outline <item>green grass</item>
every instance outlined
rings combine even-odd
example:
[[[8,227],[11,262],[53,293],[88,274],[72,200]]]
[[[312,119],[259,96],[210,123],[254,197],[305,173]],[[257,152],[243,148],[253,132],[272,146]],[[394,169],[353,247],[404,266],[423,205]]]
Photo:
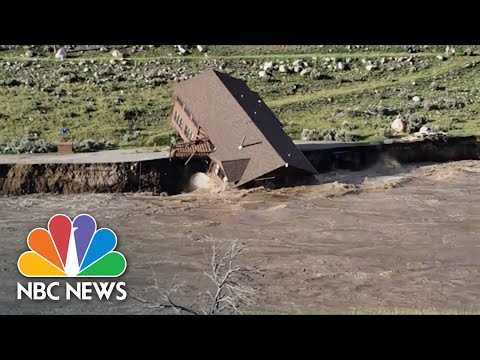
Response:
[[[394,83],[381,79],[375,79],[359,85],[348,86],[336,89],[328,89],[271,100],[266,102],[278,115],[284,124],[287,132],[294,138],[298,138],[304,128],[316,128],[321,129],[340,128],[345,121],[357,127],[353,132],[368,140],[376,140],[381,139],[378,133],[378,128],[389,127],[391,120],[385,117],[375,116],[367,118],[363,117],[357,117],[353,118],[342,114],[342,110],[349,107],[364,110],[380,105],[391,106],[401,109],[405,108],[413,102],[396,94],[385,99],[372,95],[372,91],[378,91],[378,95],[383,95],[393,88],[402,88],[407,93],[414,93],[429,101],[438,101],[444,98],[458,98],[460,90],[472,91],[480,85],[478,80],[480,72],[476,70],[463,71],[458,74],[459,78],[454,80],[444,79],[451,74],[462,70],[469,61],[463,57],[439,64],[435,67],[418,73],[401,76]],[[444,109],[440,111],[427,111],[422,108],[418,109],[415,114],[425,116],[430,125],[436,125],[453,136],[480,134],[480,103],[477,96],[469,95],[465,101],[466,105],[464,109]],[[433,79],[438,79],[447,86],[447,91],[434,92],[428,88]],[[326,99],[333,99],[330,104]],[[417,82],[414,87],[411,82]]]
[[[352,311],[352,315],[479,315],[480,313],[479,311],[470,311],[448,310],[439,310],[434,308],[426,309],[420,309],[398,308],[391,309],[387,309],[367,310],[356,310]]]
[[[411,102],[404,94],[414,93],[429,101],[439,101],[443,98],[456,99],[466,103],[463,109],[443,109],[439,111],[430,111],[420,108],[415,113],[426,117],[430,124],[436,124],[453,135],[480,134],[480,100],[476,92],[480,84],[480,70],[476,68],[465,69],[466,64],[472,62],[475,58],[458,56],[442,62],[434,58],[439,52],[423,52],[413,56],[431,60],[424,69],[411,73],[408,68],[401,68],[394,72],[376,71],[369,72],[362,68],[358,71],[330,72],[331,79],[316,80],[296,74],[283,75],[276,73],[274,81],[267,82],[255,76],[246,76],[248,85],[261,96],[284,123],[286,132],[295,139],[299,138],[303,129],[339,129],[347,122],[354,133],[364,140],[381,139],[379,129],[389,126],[391,119],[385,116],[353,117],[344,111],[348,108],[353,108],[363,111],[375,106],[392,106],[402,109],[407,108]],[[38,78],[32,79],[43,85],[32,88],[21,86],[0,86],[0,145],[22,137],[27,133],[36,132],[40,138],[50,142],[61,142],[60,128],[65,127],[70,129],[73,142],[90,138],[111,141],[121,147],[159,146],[168,144],[173,133],[169,118],[173,101],[171,82],[155,88],[135,85],[132,81],[108,81],[97,85],[85,82],[69,83],[57,83],[52,76],[69,64],[94,59],[97,65],[107,64],[111,57],[107,52],[99,55],[86,55],[61,62],[53,59],[53,55],[38,58],[42,68]],[[263,61],[290,61],[299,58],[307,60],[314,65],[323,57],[375,59],[381,57],[407,57],[411,55],[390,50],[383,52],[375,48],[370,51],[334,52],[330,53],[325,49],[312,51],[312,47],[290,47],[274,53],[275,47],[265,48],[264,52],[256,47],[244,47],[243,52],[227,47],[217,47],[211,50],[208,61],[203,55],[191,55],[184,57],[169,57],[167,48],[155,49],[129,59],[133,73],[168,66],[174,69],[182,65],[195,72],[209,65],[205,63],[214,58],[223,63],[224,68],[235,76],[244,76],[248,73],[256,75]],[[3,66],[8,62],[17,62],[18,66],[35,66],[35,61],[22,56],[22,51],[0,52],[0,81],[10,79],[17,75]],[[428,85],[435,80],[446,86],[446,91],[433,91]],[[53,92],[41,91],[42,87],[50,87]],[[299,89],[293,94],[288,93],[295,87]],[[160,65],[151,64],[153,60]]]
[[[258,54],[243,54],[223,55],[207,54],[206,57],[204,53],[198,54],[192,54],[184,56],[149,53],[141,55],[137,55],[131,56],[127,54],[125,60],[135,61],[164,60],[204,60],[208,58],[236,60],[248,60],[252,59],[267,60],[282,60],[287,59],[291,60],[300,59],[310,59],[315,58],[320,59],[328,57],[333,57],[342,59],[347,58],[364,58],[368,59],[382,57],[392,57],[407,56],[403,53],[397,52],[351,52],[349,53],[280,53]],[[42,56],[31,58],[26,58],[23,54],[15,53],[8,53],[1,56],[4,61],[51,61],[56,60],[54,55]],[[113,57],[108,53],[103,54],[94,54],[71,57],[66,61],[83,61],[87,60],[108,61]],[[439,53],[427,52],[413,54],[418,57],[434,57]]]
[[[20,138],[27,132],[37,132],[40,137],[50,142],[61,141],[60,128],[65,127],[70,129],[73,141],[79,141],[90,138],[99,140],[103,139],[115,142],[122,146],[140,146],[153,136],[167,132],[172,129],[168,120],[172,103],[170,92],[166,89],[145,89],[139,92],[128,85],[114,90],[107,86],[106,89],[92,84],[87,84],[80,87],[72,84],[62,84],[58,88],[71,92],[71,96],[64,98],[59,98],[54,95],[37,91],[31,92],[23,88],[7,89],[0,89],[0,112],[4,117],[0,134],[0,144],[11,139]],[[132,133],[138,131],[140,133],[137,140],[125,143],[122,139],[126,133]],[[138,119],[130,121],[125,119],[126,114],[133,111],[138,113]],[[120,97],[126,98],[123,103],[118,104],[114,101]]]
[[[394,82],[381,79],[369,81],[361,85],[349,86],[337,89],[322,90],[311,93],[287,97],[267,102],[270,107],[275,108],[287,106],[292,104],[301,103],[318,100],[324,98],[348,95],[355,93],[363,92],[367,90],[379,89],[389,87],[410,83],[416,81],[430,78],[444,74],[466,64],[471,60],[467,58],[456,58],[419,73],[403,76],[399,78]]]
[[[480,311],[454,310],[441,310],[434,308],[419,309],[409,308],[399,308],[395,307],[393,308],[360,309],[353,310],[346,312],[333,313],[335,314],[348,315],[480,315]],[[249,312],[249,314],[256,315],[327,315],[332,314],[331,312],[321,311],[313,311],[310,310],[306,311],[299,311],[287,313],[288,312],[281,312],[259,311]]]

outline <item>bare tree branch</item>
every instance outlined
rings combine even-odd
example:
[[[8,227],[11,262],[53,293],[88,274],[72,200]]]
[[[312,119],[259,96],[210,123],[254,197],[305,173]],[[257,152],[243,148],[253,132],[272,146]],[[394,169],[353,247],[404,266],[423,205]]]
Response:
[[[256,289],[250,284],[255,282],[253,275],[259,274],[254,269],[236,264],[245,251],[245,247],[236,240],[227,245],[218,246],[216,241],[211,236],[206,239],[211,241],[211,256],[205,254],[208,264],[209,271],[204,270],[203,274],[209,279],[212,285],[210,289],[199,293],[189,307],[181,305],[175,300],[176,296],[183,293],[186,286],[185,282],[177,283],[175,275],[168,289],[160,288],[157,276],[153,268],[152,269],[154,284],[146,289],[155,291],[164,302],[152,302],[135,295],[130,297],[146,305],[150,309],[169,309],[179,315],[184,313],[195,314],[211,314],[216,315],[225,313],[240,314],[242,309],[247,308],[253,304],[253,299],[256,294]]]
[[[186,307],[175,303],[172,298],[172,294],[182,292],[184,287],[185,287],[185,283],[176,283],[176,276],[173,278],[171,286],[168,290],[163,289],[158,286],[158,280],[155,272],[152,267],[152,271],[155,285],[148,288],[149,289],[154,289],[159,293],[163,300],[167,302],[166,304],[153,302],[143,299],[133,294],[130,295],[132,298],[143,303],[151,305],[148,308],[158,308],[161,310],[168,308],[172,309],[175,313],[179,315],[183,312],[192,314],[197,315],[197,312],[191,308]]]
[[[225,312],[240,313],[239,308],[244,305],[251,305],[250,297],[255,295],[254,289],[246,284],[246,280],[254,280],[248,273],[253,271],[247,268],[235,265],[235,263],[245,250],[243,246],[239,245],[238,240],[234,241],[226,251],[224,248],[218,249],[215,240],[212,241],[211,273],[203,272],[212,281],[214,288],[213,292],[208,292],[211,300],[210,311],[211,314],[220,314]],[[219,254],[223,251],[223,255]]]

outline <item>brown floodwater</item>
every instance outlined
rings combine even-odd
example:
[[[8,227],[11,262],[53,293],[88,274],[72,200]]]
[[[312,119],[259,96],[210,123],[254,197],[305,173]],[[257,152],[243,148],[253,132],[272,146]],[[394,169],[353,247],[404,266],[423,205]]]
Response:
[[[162,301],[155,287],[168,288],[174,279],[185,284],[184,292],[173,295],[178,303],[189,304],[200,293],[210,288],[211,284],[202,271],[208,270],[208,260],[212,239],[219,244],[228,244],[236,239],[245,246],[245,253],[239,262],[258,271],[251,286],[256,290],[253,304],[243,310],[247,312],[274,313],[348,313],[354,311],[392,311],[396,308],[420,310],[479,312],[480,305],[480,161],[460,161],[440,165],[384,166],[357,172],[331,172],[317,177],[319,184],[267,191],[262,189],[221,192],[206,189],[169,197],[134,194],[29,195],[0,198],[0,313],[93,313],[118,313],[137,314],[162,313],[154,304]],[[49,218],[58,212],[74,217],[81,213],[88,213],[95,217],[99,226],[112,228],[118,236],[118,249],[128,260],[127,270],[121,278],[110,281],[125,281],[128,294],[126,301],[16,300],[17,282],[24,284],[30,280],[21,276],[16,267],[18,258],[27,248],[27,235],[34,227],[46,227]]]

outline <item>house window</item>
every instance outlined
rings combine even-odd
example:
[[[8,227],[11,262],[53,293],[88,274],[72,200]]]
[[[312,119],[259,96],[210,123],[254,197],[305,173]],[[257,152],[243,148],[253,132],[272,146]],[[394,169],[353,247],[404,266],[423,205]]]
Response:
[[[177,113],[176,112],[174,119],[175,123],[182,129],[183,129],[183,120],[181,116]]]
[[[187,126],[185,129],[185,134],[188,139],[191,140],[193,139],[193,135],[191,131]]]

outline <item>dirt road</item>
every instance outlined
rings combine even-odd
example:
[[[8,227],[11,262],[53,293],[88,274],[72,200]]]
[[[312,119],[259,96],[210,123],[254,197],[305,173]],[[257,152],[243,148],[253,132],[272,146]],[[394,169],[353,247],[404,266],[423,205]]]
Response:
[[[350,313],[354,311],[388,311],[395,308],[432,309],[439,311],[480,311],[480,161],[463,161],[455,163],[325,174],[319,177],[320,184],[272,191],[247,191],[219,193],[197,192],[169,197],[157,197],[137,194],[127,195],[33,195],[0,198],[0,313],[158,313],[156,309],[135,299],[140,298],[155,302],[158,296],[151,289],[155,276],[160,287],[168,287],[174,277],[186,283],[185,295],[178,297],[179,302],[186,304],[210,285],[203,272],[207,265],[205,254],[211,247],[205,236],[211,236],[223,244],[238,238],[248,249],[242,262],[259,270],[263,275],[258,278],[256,305],[246,310],[251,312],[272,313]],[[129,297],[124,301],[44,301],[16,300],[16,283],[29,281],[19,274],[16,265],[19,255],[27,249],[26,238],[30,230],[36,227],[45,227],[50,217],[58,212],[73,216],[85,212],[94,216],[101,227],[112,227],[119,239],[118,250],[124,253],[128,261],[127,271],[119,281],[126,281]]]

